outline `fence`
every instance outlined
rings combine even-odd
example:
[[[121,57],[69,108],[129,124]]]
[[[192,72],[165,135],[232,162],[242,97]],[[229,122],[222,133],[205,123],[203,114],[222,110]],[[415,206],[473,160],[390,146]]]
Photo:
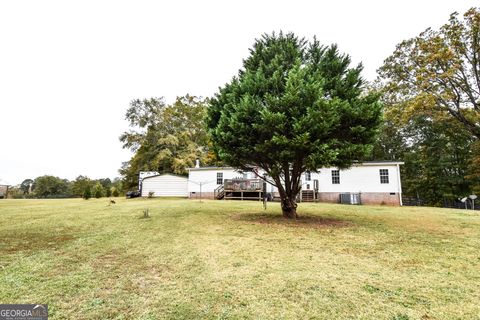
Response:
[[[475,200],[475,207],[476,208],[472,209],[472,200],[467,198],[466,202],[461,202],[460,200],[443,198],[442,202],[433,205],[428,203],[424,200],[416,197],[402,196],[402,202],[404,206],[427,206],[434,207],[432,206],[447,208],[461,209],[474,210],[480,210],[480,198]]]

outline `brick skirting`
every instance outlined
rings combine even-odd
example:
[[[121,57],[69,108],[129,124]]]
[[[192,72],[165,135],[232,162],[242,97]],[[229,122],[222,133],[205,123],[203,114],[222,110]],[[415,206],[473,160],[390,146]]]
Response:
[[[383,205],[400,206],[400,193],[389,194],[391,193],[380,193],[366,192],[361,194],[361,203],[368,205]],[[340,203],[340,193],[336,192],[318,192],[318,198],[319,202],[336,203]],[[201,199],[214,199],[214,192],[202,192]],[[197,193],[190,192],[189,197],[191,199],[200,199],[200,192],[195,192]]]
[[[201,198],[204,199],[214,199],[214,192],[202,192],[201,194]],[[200,192],[190,192],[189,194],[189,198],[192,199],[200,199]]]
[[[361,203],[369,205],[385,205],[400,206],[400,193],[380,193],[366,192],[364,193],[360,193],[361,197]],[[336,203],[340,203],[340,193],[332,192],[318,192],[319,201],[322,202]]]

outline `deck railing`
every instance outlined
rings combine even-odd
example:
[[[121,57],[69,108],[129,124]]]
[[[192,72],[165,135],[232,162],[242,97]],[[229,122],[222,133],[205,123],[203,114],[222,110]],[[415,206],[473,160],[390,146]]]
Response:
[[[225,179],[224,182],[224,190],[226,191],[241,192],[239,191],[252,192],[261,192],[263,189],[263,181],[260,179]]]

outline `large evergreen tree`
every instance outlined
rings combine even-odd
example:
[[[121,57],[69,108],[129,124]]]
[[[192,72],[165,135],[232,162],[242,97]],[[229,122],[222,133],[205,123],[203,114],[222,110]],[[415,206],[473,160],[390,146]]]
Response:
[[[288,218],[297,218],[296,199],[301,187],[301,174],[307,170],[314,171],[323,166],[349,167],[353,161],[362,159],[370,150],[381,116],[381,109],[377,95],[364,92],[364,82],[360,75],[363,66],[350,67],[350,56],[339,53],[335,45],[324,47],[315,39],[311,43],[290,33],[286,34],[263,35],[255,42],[237,77],[223,87],[210,102],[207,124],[212,141],[220,159],[237,168],[244,169],[252,166],[262,168],[272,179],[268,181],[279,189],[283,215]]]

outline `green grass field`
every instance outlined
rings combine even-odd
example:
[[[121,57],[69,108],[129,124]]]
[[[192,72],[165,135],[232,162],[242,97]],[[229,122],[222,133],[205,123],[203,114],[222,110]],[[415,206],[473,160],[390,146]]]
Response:
[[[303,217],[297,222],[282,220],[278,203],[270,204],[265,212],[260,202],[138,199],[118,199],[117,204],[109,206],[106,200],[0,200],[0,303],[48,303],[51,319],[330,319],[480,319],[480,214],[466,211],[433,208],[353,206],[322,204],[299,204],[299,214]],[[148,208],[151,218],[142,219],[143,210]]]

